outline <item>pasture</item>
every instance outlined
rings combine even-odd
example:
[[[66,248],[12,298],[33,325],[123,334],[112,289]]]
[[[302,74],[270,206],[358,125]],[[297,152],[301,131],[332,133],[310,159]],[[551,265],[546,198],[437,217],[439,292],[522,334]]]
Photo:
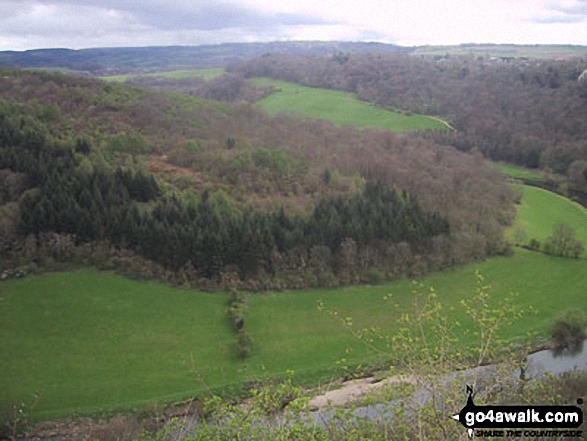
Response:
[[[292,83],[264,78],[257,78],[252,81],[259,86],[273,86],[277,91],[256,103],[271,115],[282,113],[291,113],[317,119],[328,119],[338,125],[353,125],[361,128],[372,127],[398,132],[417,130],[448,130],[447,125],[443,122],[434,118],[420,115],[413,115],[387,110],[359,100],[351,93],[320,88],[314,88],[302,86]]]
[[[413,298],[411,281],[403,280],[382,285],[251,294],[250,305],[251,313],[246,325],[253,339],[253,352],[247,360],[237,360],[234,349],[235,339],[225,314],[227,299],[225,293],[206,293],[170,287],[153,282],[131,281],[116,275],[89,270],[55,273],[4,282],[0,286],[0,351],[3,355],[0,367],[0,407],[15,403],[33,404],[35,393],[39,397],[34,409],[36,418],[43,419],[74,414],[91,414],[148,407],[154,403],[171,402],[213,391],[233,395],[249,380],[284,376],[286,369],[294,369],[296,381],[306,384],[324,382],[341,374],[340,360],[350,365],[373,363],[382,359],[353,338],[343,326],[317,307],[318,300],[324,301],[328,309],[338,309],[343,317],[352,317],[357,327],[379,326],[391,333],[395,328],[399,312],[408,308]],[[468,326],[457,302],[473,294],[476,286],[474,271],[480,269],[486,280],[494,286],[494,305],[511,292],[517,293],[516,302],[522,309],[533,305],[538,312],[536,316],[528,315],[503,332],[503,339],[545,336],[553,317],[570,305],[587,308],[587,299],[584,294],[587,266],[583,260],[564,259],[518,249],[513,257],[499,257],[483,262],[430,275],[423,280],[426,286],[433,284],[450,317]],[[472,344],[472,336],[467,336],[463,343]],[[393,294],[392,301],[383,300],[386,294]]]
[[[179,79],[200,78],[205,80],[209,80],[222,75],[224,72],[224,68],[203,68],[199,69],[190,69],[147,73],[145,74],[128,74],[105,76],[99,77],[103,80],[115,82],[124,82],[132,78],[140,76],[157,77],[161,77],[173,79]]]
[[[527,236],[528,240],[534,238],[544,243],[545,239],[552,234],[553,226],[560,221],[568,224],[575,228],[577,238],[587,245],[587,210],[583,207],[576,203],[556,194],[543,189],[530,186],[519,186],[523,191],[522,203],[517,206],[517,214],[515,224],[513,228],[519,227],[527,230]],[[510,229],[509,234],[513,234],[512,229]]]
[[[150,76],[159,76],[167,78],[177,79],[196,78],[200,78],[205,80],[209,80],[215,78],[224,74],[224,68],[202,68],[200,69],[196,69],[180,70],[164,72],[150,74]]]
[[[540,172],[535,170],[509,164],[501,163],[495,163],[495,166],[505,175],[515,179],[522,179],[530,181],[538,181],[536,182],[544,181],[544,179]]]
[[[467,55],[487,57],[524,58],[547,59],[559,59],[577,57],[583,56],[587,51],[584,46],[568,45],[527,45],[505,44],[465,44],[456,46],[422,46],[415,48],[413,54],[418,56],[425,55],[433,56],[460,55]]]

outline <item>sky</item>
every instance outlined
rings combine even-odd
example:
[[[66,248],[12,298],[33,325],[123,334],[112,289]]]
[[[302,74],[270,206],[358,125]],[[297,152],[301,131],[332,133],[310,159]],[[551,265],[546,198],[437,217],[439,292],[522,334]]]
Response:
[[[280,2],[275,0],[0,0],[0,50],[21,50],[56,47],[77,49],[95,47],[117,47],[214,44],[228,42],[256,42],[302,40],[376,41],[407,46],[430,45],[449,45],[465,43],[568,44],[587,45],[587,0],[292,0]]]

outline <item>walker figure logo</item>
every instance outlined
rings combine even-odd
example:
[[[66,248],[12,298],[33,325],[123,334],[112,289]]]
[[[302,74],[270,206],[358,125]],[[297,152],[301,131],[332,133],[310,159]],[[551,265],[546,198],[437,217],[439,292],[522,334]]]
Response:
[[[576,406],[542,406],[538,405],[514,406],[476,406],[473,401],[473,389],[467,385],[467,405],[458,413],[451,417],[460,422],[468,431],[469,437],[473,437],[473,435],[499,437],[519,437],[523,436],[543,438],[550,437],[581,437],[581,430],[567,430],[579,428],[583,421],[583,410]],[[547,430],[519,430],[521,429],[549,429]],[[576,403],[583,404],[582,398]]]

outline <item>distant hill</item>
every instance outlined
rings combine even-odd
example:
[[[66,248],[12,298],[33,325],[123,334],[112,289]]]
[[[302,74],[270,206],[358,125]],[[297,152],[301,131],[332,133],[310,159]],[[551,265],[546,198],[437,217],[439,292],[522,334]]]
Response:
[[[274,42],[270,43],[233,43],[203,46],[138,47],[132,48],[103,48],[76,50],[64,49],[42,49],[19,52],[11,51],[0,52],[0,66],[7,66],[25,68],[47,68],[72,70],[95,74],[124,73],[138,70],[145,71],[155,71],[165,69],[178,68],[221,67],[230,63],[271,53],[310,55],[326,55],[342,52],[348,53],[365,52],[410,52],[414,49],[389,44],[361,42]]]
[[[135,72],[150,72],[188,68],[224,67],[232,63],[268,54],[327,55],[341,53],[363,53],[368,52],[391,53],[408,53],[437,56],[470,54],[487,57],[567,59],[577,57],[587,57],[587,46],[555,45],[524,45],[466,44],[455,46],[433,46],[405,47],[389,44],[373,42],[337,42],[300,41],[294,42],[248,43],[231,43],[197,46],[174,46],[119,48],[100,48],[76,50],[58,48],[0,52],[0,66],[57,70],[92,75],[108,75]]]
[[[526,58],[559,59],[587,58],[587,46],[569,45],[526,45],[504,44],[463,44],[452,46],[423,46],[415,48],[413,53],[417,55],[431,55],[435,56],[456,55],[470,55],[499,58]]]

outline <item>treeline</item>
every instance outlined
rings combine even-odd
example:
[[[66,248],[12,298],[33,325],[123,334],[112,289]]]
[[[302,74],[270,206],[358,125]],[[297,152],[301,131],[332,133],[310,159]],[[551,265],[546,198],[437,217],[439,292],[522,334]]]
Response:
[[[457,130],[449,134],[439,133],[434,135],[435,141],[449,144],[463,151],[478,149],[489,158],[526,166],[548,168],[558,173],[572,175],[573,185],[585,187],[587,183],[587,126],[585,119],[587,108],[587,80],[579,81],[580,74],[587,68],[586,61],[572,61],[500,59],[465,57],[420,57],[398,54],[349,54],[345,56],[319,57],[272,55],[245,62],[229,69],[248,77],[264,76],[312,86],[346,90],[356,92],[360,99],[385,107],[391,107],[419,113],[437,115],[449,120]]]
[[[400,194],[379,184],[368,184],[362,193],[344,197],[326,197],[319,202],[311,216],[289,215],[282,209],[278,213],[249,210],[228,215],[212,204],[206,192],[198,202],[186,202],[175,196],[161,196],[161,190],[153,177],[139,171],[135,173],[122,169],[85,171],[79,167],[80,162],[72,149],[49,145],[42,135],[21,120],[26,136],[16,137],[5,120],[3,142],[11,141],[12,145],[0,149],[0,168],[26,174],[38,189],[21,198],[19,234],[23,237],[49,232],[72,235],[76,242],[107,241],[122,248],[130,249],[172,271],[183,269],[199,277],[213,278],[232,267],[241,279],[254,278],[261,274],[276,276],[280,270],[275,263],[293,251],[305,253],[322,247],[330,256],[325,269],[335,275],[343,263],[344,243],[353,242],[358,250],[399,243],[409,244],[410,249],[424,253],[431,248],[434,236],[449,235],[448,221],[437,213],[425,213],[414,199],[404,191]],[[140,211],[138,202],[146,203],[156,200],[148,209]],[[77,142],[76,146],[84,146],[86,142]]]

